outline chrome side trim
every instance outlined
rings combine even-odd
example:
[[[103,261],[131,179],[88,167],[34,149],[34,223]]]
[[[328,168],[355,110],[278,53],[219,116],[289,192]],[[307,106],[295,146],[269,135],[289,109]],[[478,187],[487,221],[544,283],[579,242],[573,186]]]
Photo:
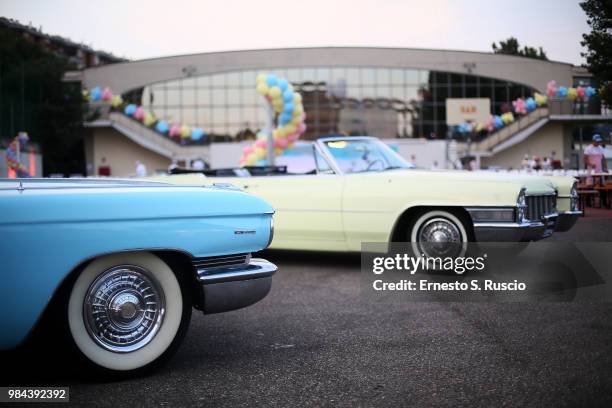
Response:
[[[213,273],[213,271],[226,268],[231,268],[240,267],[248,264],[251,258],[251,253],[239,253],[241,254],[236,254],[198,258],[192,258],[192,263],[197,270],[207,271],[209,273]]]
[[[200,269],[196,269],[198,280],[204,285],[231,282],[262,278],[272,276],[277,270],[277,266],[267,260],[258,258],[251,258],[249,263],[241,266],[224,268],[219,268],[212,271],[206,268]]]
[[[269,239],[267,243],[266,248],[270,246],[273,240],[274,234],[274,220],[273,216],[271,216],[270,223],[270,230]]]
[[[526,228],[543,226],[544,224],[541,222],[527,222],[523,223],[509,222],[488,222],[478,223],[474,223],[474,228]]]

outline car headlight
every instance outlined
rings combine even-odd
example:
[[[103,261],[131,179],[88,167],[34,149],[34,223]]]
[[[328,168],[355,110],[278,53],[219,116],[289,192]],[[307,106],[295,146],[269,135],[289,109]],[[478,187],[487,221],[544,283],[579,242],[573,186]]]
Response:
[[[579,209],[579,199],[578,192],[576,187],[576,183],[574,183],[570,191],[570,210],[573,211],[578,211]]]
[[[517,221],[518,223],[522,223],[526,221],[526,208],[525,189],[523,188],[518,195],[516,207],[517,207]]]

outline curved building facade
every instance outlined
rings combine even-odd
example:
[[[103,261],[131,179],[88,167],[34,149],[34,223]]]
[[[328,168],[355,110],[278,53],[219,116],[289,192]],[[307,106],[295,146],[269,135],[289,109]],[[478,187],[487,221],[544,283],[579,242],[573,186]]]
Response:
[[[257,132],[265,123],[261,100],[255,89],[255,79],[258,73],[272,73],[288,79],[303,96],[308,128],[305,138],[310,139],[334,133],[369,134],[384,138],[411,137],[445,138],[447,134],[445,102],[447,98],[489,98],[492,113],[499,113],[515,99],[531,95],[536,90],[543,89],[548,80],[555,79],[560,83],[572,83],[572,65],[487,53],[407,49],[323,47],[309,48],[241,51],[198,54],[130,62],[86,70],[83,76],[87,86],[109,86],[116,92],[131,93],[133,101],[140,103],[159,118],[201,127],[215,140],[239,140]]]
[[[200,158],[213,167],[236,166],[243,144],[228,143],[252,138],[266,124],[262,97],[256,93],[256,76],[261,73],[271,73],[288,79],[302,95],[308,131],[301,138],[312,139],[331,134],[365,134],[382,138],[396,145],[408,159],[426,167],[439,163],[441,167],[452,167],[455,159],[475,157],[482,167],[516,168],[525,156],[554,157],[565,168],[580,168],[583,137],[590,134],[588,126],[609,121],[612,116],[599,114],[596,103],[555,100],[494,133],[491,137],[463,142],[459,139],[452,148],[440,140],[449,137],[448,123],[457,123],[457,112],[473,109],[486,117],[509,110],[514,99],[530,96],[536,91],[543,93],[550,79],[564,86],[591,85],[591,76],[585,70],[570,64],[497,54],[461,51],[362,47],[318,47],[220,52],[175,56],[119,63],[86,69],[78,75],[85,87],[108,87],[129,101],[142,105],[158,119],[202,128],[208,136],[197,141],[173,139],[117,111],[104,112],[104,108],[90,104],[94,119],[86,121],[86,156],[89,172],[100,175],[99,169],[111,169],[111,175],[131,175],[137,158],[150,169],[165,169],[172,161],[186,166]],[[458,98],[453,103],[453,112],[447,112],[448,98]]]

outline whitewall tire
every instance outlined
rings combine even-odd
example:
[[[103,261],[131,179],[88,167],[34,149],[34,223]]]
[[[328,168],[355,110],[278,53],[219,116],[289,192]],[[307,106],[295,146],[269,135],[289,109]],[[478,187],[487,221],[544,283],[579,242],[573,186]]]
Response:
[[[466,254],[469,238],[468,233],[465,226],[459,218],[450,212],[441,210],[431,210],[417,216],[409,232],[409,237],[413,253],[418,256],[422,254],[429,257],[462,257]]]
[[[100,257],[89,263],[79,275],[70,292],[68,304],[68,322],[70,334],[78,350],[94,365],[113,372],[126,372],[140,369],[153,363],[162,357],[171,346],[181,330],[181,324],[186,324],[184,311],[187,306],[190,314],[191,305],[185,305],[180,284],[171,268],[157,256],[147,252],[124,252]]]

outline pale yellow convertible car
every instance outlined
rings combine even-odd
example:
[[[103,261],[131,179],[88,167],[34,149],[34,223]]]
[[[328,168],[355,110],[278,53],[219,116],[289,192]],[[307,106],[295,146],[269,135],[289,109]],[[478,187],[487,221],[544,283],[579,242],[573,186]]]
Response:
[[[565,231],[571,228],[580,214],[574,179],[570,177],[547,178],[534,176],[516,176],[486,172],[434,171],[417,169],[379,140],[371,137],[331,137],[297,144],[295,148],[278,158],[276,167],[208,170],[203,172],[161,176],[154,179],[179,184],[230,183],[267,200],[276,209],[274,238],[271,248],[334,251],[360,251],[362,242],[410,242],[414,243],[441,242],[466,243],[470,241],[506,242],[534,241],[547,237],[556,231]]]

